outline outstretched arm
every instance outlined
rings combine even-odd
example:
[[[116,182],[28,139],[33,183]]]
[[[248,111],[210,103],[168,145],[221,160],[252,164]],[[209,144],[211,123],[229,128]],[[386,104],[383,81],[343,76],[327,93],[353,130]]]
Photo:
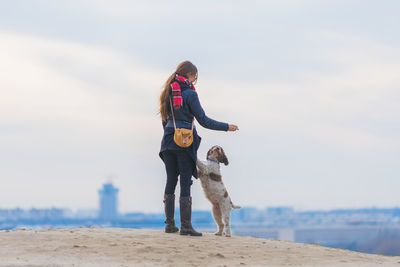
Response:
[[[206,128],[214,130],[227,131],[229,130],[229,124],[227,123],[217,121],[212,119],[207,116],[206,115],[201,105],[198,97],[197,92],[193,91],[190,96],[189,99],[189,104],[190,108],[196,119],[199,123],[202,126]]]

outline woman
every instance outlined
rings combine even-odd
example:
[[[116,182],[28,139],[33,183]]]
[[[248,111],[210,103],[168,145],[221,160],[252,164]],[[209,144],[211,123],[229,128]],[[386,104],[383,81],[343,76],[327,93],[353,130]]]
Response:
[[[189,147],[185,148],[179,147],[173,140],[174,132],[173,115],[175,119],[176,128],[182,128],[191,129],[194,116],[200,125],[208,129],[224,131],[234,131],[238,130],[238,126],[216,121],[207,117],[201,106],[193,83],[196,83],[198,74],[196,66],[187,60],[179,64],[175,72],[170,75],[165,84],[160,97],[160,113],[164,130],[164,134],[162,139],[161,148],[159,155],[164,162],[167,175],[167,180],[164,195],[164,205],[166,220],[165,233],[176,233],[179,229],[175,226],[174,217],[175,194],[174,194],[178,179],[178,175],[180,175],[180,210],[181,224],[180,235],[202,236],[202,234],[194,230],[191,223],[191,211],[192,199],[190,193],[190,187],[192,183],[192,176],[197,177],[196,161],[197,159],[197,151],[200,145],[201,137],[197,135],[196,127],[193,127],[193,142]]]

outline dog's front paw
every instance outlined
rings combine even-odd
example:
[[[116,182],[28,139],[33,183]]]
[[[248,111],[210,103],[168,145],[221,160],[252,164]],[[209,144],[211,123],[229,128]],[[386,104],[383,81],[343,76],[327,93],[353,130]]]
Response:
[[[218,232],[220,231],[213,233],[218,236],[222,236],[222,232]]]

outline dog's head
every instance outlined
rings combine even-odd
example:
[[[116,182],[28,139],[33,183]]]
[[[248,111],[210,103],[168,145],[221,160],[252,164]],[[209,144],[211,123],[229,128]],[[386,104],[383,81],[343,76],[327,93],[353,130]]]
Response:
[[[229,163],[224,151],[222,148],[222,147],[216,145],[212,147],[211,147],[208,152],[207,155],[207,159],[210,159],[215,160],[226,165],[230,164]]]

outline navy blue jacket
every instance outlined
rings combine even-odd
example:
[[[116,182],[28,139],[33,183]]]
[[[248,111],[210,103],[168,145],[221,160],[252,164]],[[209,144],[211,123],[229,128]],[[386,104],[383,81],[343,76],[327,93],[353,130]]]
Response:
[[[178,81],[181,89],[183,104],[178,110],[173,107],[176,124],[177,128],[185,128],[190,129],[193,117],[194,116],[200,125],[206,128],[214,130],[227,131],[229,127],[229,124],[217,121],[207,117],[201,105],[196,91],[192,90],[188,85],[182,82]],[[197,151],[200,145],[201,137],[197,135],[196,127],[194,127],[193,132],[194,135],[193,144],[187,148],[182,148],[176,145],[173,139],[174,129],[171,112],[167,120],[162,122],[164,130],[159,156],[163,159],[162,152],[168,150],[183,150],[188,152],[188,154],[194,162],[193,176],[197,178],[197,171],[196,167],[197,155]]]

